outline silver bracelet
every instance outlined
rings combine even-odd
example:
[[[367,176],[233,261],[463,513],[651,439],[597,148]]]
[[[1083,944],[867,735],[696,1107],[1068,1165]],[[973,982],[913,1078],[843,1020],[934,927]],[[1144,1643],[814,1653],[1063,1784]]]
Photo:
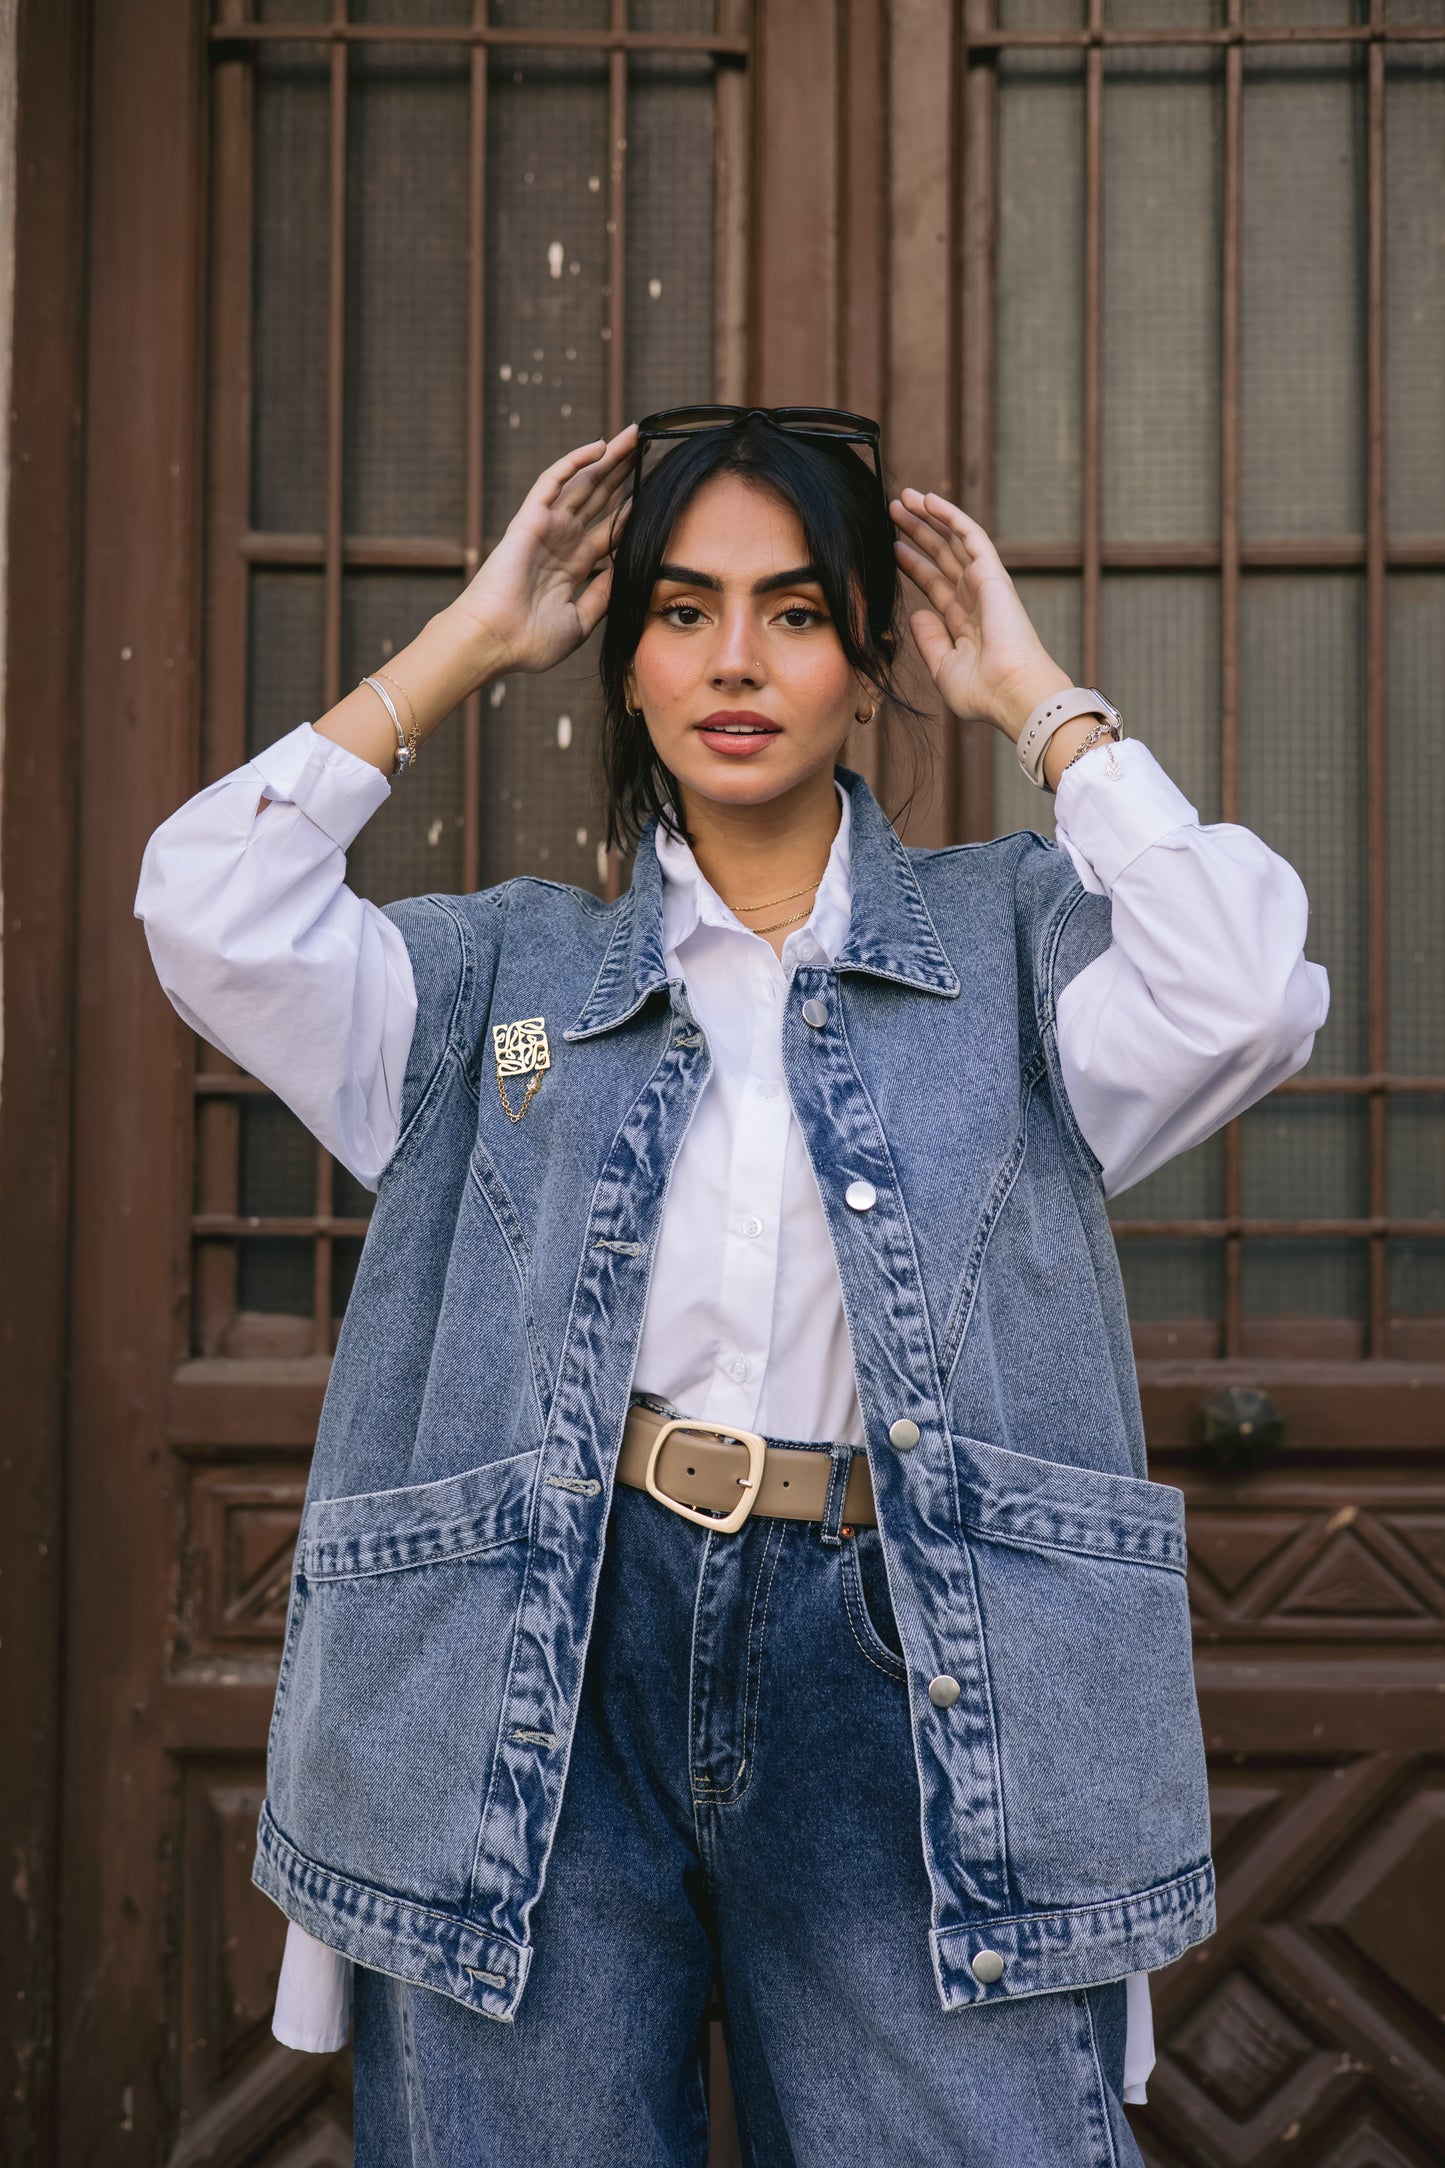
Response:
[[[1073,754],[1065,763],[1061,774],[1067,772],[1084,754],[1093,749],[1105,738],[1117,744],[1122,734],[1115,722],[1108,718],[1100,718]]]
[[[364,676],[358,683],[371,687],[382,701],[390,716],[396,731],[398,745],[396,767],[393,773],[401,774],[413,763],[415,756],[413,748],[409,745],[394,703],[390,694],[375,676]]]

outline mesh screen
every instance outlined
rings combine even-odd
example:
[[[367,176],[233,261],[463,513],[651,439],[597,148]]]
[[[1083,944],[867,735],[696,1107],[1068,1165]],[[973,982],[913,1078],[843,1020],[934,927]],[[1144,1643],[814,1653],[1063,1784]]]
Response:
[[[1243,110],[1243,223],[1241,279],[1241,515],[1244,537],[1360,535],[1364,528],[1365,276],[1365,96],[1362,52],[1355,47],[1254,48],[1246,56]]]
[[[1106,539],[1137,541],[1215,538],[1219,530],[1219,446],[1222,142],[1222,62],[1218,54],[1185,50],[1117,53],[1109,57],[1104,96],[1102,391],[1102,527]],[[1156,1],[1113,11],[1119,21],[1159,19]],[[1207,20],[1207,7],[1180,10],[1189,20]]]
[[[253,180],[253,310],[252,523],[261,530],[320,532],[324,522],[326,474],[329,107],[329,61],[325,47],[263,46],[255,70]]]
[[[999,538],[1049,542],[1076,540],[1082,517],[1082,409],[1084,102],[1082,66],[1075,56],[1024,52],[999,55],[997,271],[997,477],[996,528]]]
[[[1445,522],[1445,399],[1442,395],[1442,359],[1445,355],[1445,86],[1445,50],[1392,50],[1388,60],[1385,127],[1387,213],[1385,243],[1387,519],[1395,535],[1439,531]],[[1445,22],[1445,0],[1438,0],[1432,21]]]
[[[470,60],[465,48],[359,46],[351,55],[348,101],[344,521],[348,533],[413,535],[460,541],[465,524],[469,226]],[[413,2],[404,19],[443,21],[445,10]],[[372,12],[396,20],[400,13],[390,1]]]

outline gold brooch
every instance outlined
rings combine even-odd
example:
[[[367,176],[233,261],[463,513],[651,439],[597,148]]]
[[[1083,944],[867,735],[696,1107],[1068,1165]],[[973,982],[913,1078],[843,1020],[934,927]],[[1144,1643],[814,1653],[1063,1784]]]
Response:
[[[521,1120],[550,1066],[550,1054],[544,1018],[536,1017],[492,1028],[498,1089],[502,1105],[510,1121],[515,1124]],[[529,1078],[520,1108],[514,1110],[508,1098],[505,1079],[510,1076],[525,1076]]]

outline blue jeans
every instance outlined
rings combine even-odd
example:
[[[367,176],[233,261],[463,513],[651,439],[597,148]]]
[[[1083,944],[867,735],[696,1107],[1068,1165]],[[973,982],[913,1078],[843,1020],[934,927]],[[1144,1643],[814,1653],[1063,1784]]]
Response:
[[[720,1975],[743,2157],[756,2168],[1134,2168],[1140,2157],[1121,2108],[1126,2000],[1122,1983],[941,2012],[927,1948],[930,1894],[920,1846],[920,1805],[900,1657],[876,1530],[828,1541],[819,1525],[754,1518],[731,1538],[697,1531],[641,1492],[619,1489],[613,1502],[584,1692],[558,1831],[536,1917],[533,1973],[513,2023],[494,2022],[437,1993],[358,1967],[355,2006],[356,2164],[365,2168],[699,2168],[707,2153],[700,2045],[711,1980]]]

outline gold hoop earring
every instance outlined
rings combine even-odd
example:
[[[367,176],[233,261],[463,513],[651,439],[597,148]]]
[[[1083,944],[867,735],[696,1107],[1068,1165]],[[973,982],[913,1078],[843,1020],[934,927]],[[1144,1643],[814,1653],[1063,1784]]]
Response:
[[[643,710],[639,707],[634,707],[630,705],[625,705],[625,713],[629,720],[643,720]]]
[[[855,722],[861,726],[865,726],[873,722],[878,712],[878,705],[875,701],[869,707],[866,714],[855,713]]]

